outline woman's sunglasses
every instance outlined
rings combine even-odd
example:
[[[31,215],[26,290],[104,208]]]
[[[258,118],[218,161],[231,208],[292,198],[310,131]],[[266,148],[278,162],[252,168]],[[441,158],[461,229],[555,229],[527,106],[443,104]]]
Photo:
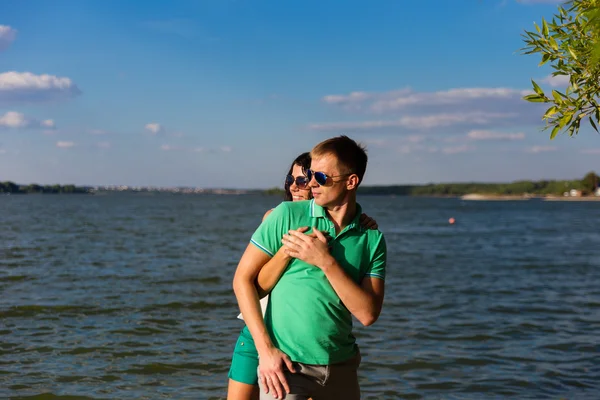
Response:
[[[327,175],[323,172],[316,172],[310,169],[308,170],[307,171],[307,178],[309,183],[311,181],[313,176],[314,176],[315,180],[318,184],[322,186],[326,185],[327,182],[329,178],[334,178],[352,175],[352,173],[347,174],[343,174],[335,176],[329,176]]]
[[[294,179],[293,175],[288,174],[285,179],[285,187],[290,187],[295,181],[295,183],[299,189],[306,189],[310,180],[310,179],[305,176],[299,176],[295,178]]]

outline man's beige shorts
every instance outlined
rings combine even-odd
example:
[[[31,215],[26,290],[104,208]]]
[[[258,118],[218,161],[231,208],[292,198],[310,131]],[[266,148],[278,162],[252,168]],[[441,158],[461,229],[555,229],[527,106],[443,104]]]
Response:
[[[331,400],[335,399],[354,400],[360,400],[360,390],[357,372],[361,360],[360,351],[356,356],[344,362],[330,365],[313,365],[294,362],[295,373],[291,373],[286,369],[285,376],[290,387],[290,393],[285,396],[285,400],[305,400],[311,398],[314,400]],[[275,400],[271,393],[265,394],[264,389],[259,378],[260,394],[260,400]]]

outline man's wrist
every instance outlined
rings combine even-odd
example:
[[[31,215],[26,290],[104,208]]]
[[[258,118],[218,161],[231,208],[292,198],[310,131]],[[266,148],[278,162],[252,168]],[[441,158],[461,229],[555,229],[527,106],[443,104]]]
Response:
[[[275,347],[274,346],[270,340],[266,341],[262,341],[264,342],[260,344],[256,341],[255,342],[256,348],[259,355],[265,352],[267,352],[273,349]]]
[[[328,256],[322,261],[318,267],[326,274],[333,268],[334,268],[337,263],[334,257],[332,256]]]

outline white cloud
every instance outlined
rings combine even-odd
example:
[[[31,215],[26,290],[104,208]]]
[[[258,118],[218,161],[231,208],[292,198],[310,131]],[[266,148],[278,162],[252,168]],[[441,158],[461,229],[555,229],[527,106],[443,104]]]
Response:
[[[526,137],[524,133],[504,133],[485,130],[473,130],[467,133],[467,138],[471,140],[507,140],[511,141],[516,140],[522,140]]]
[[[460,153],[469,152],[475,150],[475,147],[466,145],[459,145],[461,146],[456,146],[446,147],[441,150],[443,153],[448,154],[456,154]]]
[[[581,153],[584,154],[600,154],[600,148],[594,148],[592,149],[587,149],[581,150]]]
[[[309,129],[317,131],[370,130],[385,128],[404,128],[418,130],[425,130],[460,125],[489,125],[499,120],[511,119],[517,115],[513,113],[485,112],[476,111],[459,114],[444,113],[432,115],[412,116],[406,116],[396,120],[376,120],[356,122],[342,122],[315,124],[309,125]]]
[[[38,102],[56,100],[74,97],[82,93],[70,78],[44,74],[39,76],[29,72],[18,73],[20,72],[11,71],[0,74],[0,102]]]
[[[546,83],[553,87],[565,87],[569,85],[570,83],[570,77],[566,75],[558,75],[554,76],[550,74],[541,80],[541,82]]]
[[[325,103],[344,107],[349,110],[357,110],[379,114],[399,111],[411,107],[428,106],[439,106],[460,105],[465,103],[482,102],[493,100],[515,100],[531,92],[527,90],[519,90],[507,88],[456,88],[443,91],[431,92],[416,92],[408,88],[394,91],[373,93],[361,92],[353,92],[347,95],[326,95],[322,99]]]
[[[370,107],[371,111],[378,113],[383,113],[400,110],[410,106],[457,105],[474,101],[487,101],[497,99],[511,99],[520,98],[528,92],[504,88],[461,88],[429,93],[411,93],[404,95],[380,99],[373,103]]]
[[[383,139],[369,138],[364,140],[365,141],[363,142],[369,146],[381,147],[385,147],[389,145],[389,140]]]
[[[421,153],[425,152],[430,153],[436,153],[440,150],[434,146],[425,146],[420,144],[416,144],[404,144],[396,148],[397,152],[401,154],[417,153]]]
[[[407,141],[410,143],[419,143],[425,140],[425,137],[421,135],[410,135],[406,137],[406,141]]]
[[[446,90],[427,92],[418,92],[409,88],[380,92],[355,91],[348,94],[333,94],[325,96],[321,99],[324,103],[345,110],[354,116],[352,121],[345,121],[311,124],[308,129],[319,131],[339,131],[352,130],[366,131],[385,130],[400,133],[410,133],[411,130],[422,131],[443,129],[445,134],[453,134],[471,130],[494,129],[512,127],[522,129],[523,126],[534,126],[540,124],[540,118],[544,110],[543,104],[525,102],[522,97],[533,92],[530,91],[503,87],[473,87],[469,88],[453,88]],[[384,115],[389,117],[370,118],[362,121],[356,119],[356,115]]]
[[[214,154],[219,153],[229,153],[233,151],[233,148],[229,146],[222,146],[218,148],[197,147],[190,150],[193,152],[200,153]]]
[[[13,41],[14,41],[16,37],[17,31],[9,26],[5,25],[0,25],[0,51],[2,51],[8,48]]]
[[[6,150],[1,148],[0,149],[0,154],[6,154]]]
[[[164,144],[159,148],[164,151],[169,151],[180,150],[180,148],[179,147],[166,144]]]
[[[416,152],[422,152],[427,151],[431,152],[431,148],[424,146],[422,143],[432,138],[424,135],[407,135],[403,136],[380,138],[366,138],[363,142],[371,148],[372,147],[383,148],[389,150],[396,151],[402,154],[406,154]]]
[[[56,143],[56,147],[61,148],[70,148],[75,146],[75,143],[71,141],[57,141]]]
[[[97,142],[95,145],[95,147],[102,149],[108,149],[112,147],[111,143],[106,141],[102,142]]]
[[[527,148],[525,151],[529,153],[533,153],[550,152],[555,151],[558,149],[554,146],[532,146],[534,147]]]
[[[0,117],[0,127],[11,128],[23,128],[27,127],[31,122],[26,118],[24,114],[12,111],[8,111],[4,115]]]
[[[4,115],[0,115],[0,128],[22,129],[29,128],[42,128],[47,130],[51,130],[55,129],[55,125],[54,121],[49,119],[41,121],[26,116],[22,113],[13,111],[7,111]]]
[[[161,124],[155,122],[151,122],[151,123],[146,124],[144,128],[148,131],[155,135],[160,133],[164,132],[164,128],[161,125]]]
[[[88,132],[93,135],[104,135],[108,133],[107,131],[99,129],[92,129],[88,131]]]
[[[40,122],[40,126],[44,128],[51,129],[55,128],[55,123],[52,119],[48,119]]]

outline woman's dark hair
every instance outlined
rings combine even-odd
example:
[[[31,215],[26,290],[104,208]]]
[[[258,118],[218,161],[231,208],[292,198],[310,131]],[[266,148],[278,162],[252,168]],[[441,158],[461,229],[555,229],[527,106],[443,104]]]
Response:
[[[299,165],[302,169],[304,174],[310,167],[311,159],[309,151],[301,154],[294,160],[289,169],[287,174],[290,175],[292,174],[293,168],[295,165]],[[289,186],[284,185],[285,192],[284,197],[284,201],[292,201],[292,195]]]

